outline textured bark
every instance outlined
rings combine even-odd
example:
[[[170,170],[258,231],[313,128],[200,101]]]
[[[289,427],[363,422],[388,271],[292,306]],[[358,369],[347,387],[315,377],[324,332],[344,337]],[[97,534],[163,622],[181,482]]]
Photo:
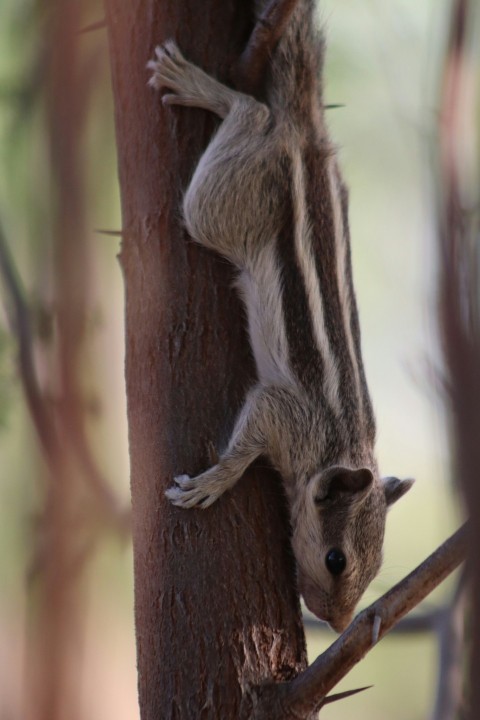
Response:
[[[210,465],[212,445],[221,450],[228,438],[236,413],[255,374],[239,302],[232,288],[233,269],[223,260],[188,241],[178,218],[181,193],[214,128],[214,119],[204,111],[188,109],[163,109],[157,94],[147,87],[145,66],[156,44],[173,36],[188,57],[224,79],[233,60],[240,53],[250,30],[251,6],[241,0],[167,1],[107,0],[123,219],[122,263],[126,288],[126,372],[132,489],[136,624],[141,717],[146,720],[250,717],[248,685],[290,679],[306,666],[305,646],[288,537],[288,522],[280,481],[269,471],[258,466],[208,511],[175,509],[162,495],[177,473],[196,474]]]

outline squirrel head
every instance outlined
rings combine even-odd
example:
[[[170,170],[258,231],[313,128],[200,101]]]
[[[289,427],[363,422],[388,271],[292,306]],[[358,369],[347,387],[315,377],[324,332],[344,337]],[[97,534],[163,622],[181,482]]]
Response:
[[[333,629],[339,632],[343,631],[351,621],[356,605],[366,588],[378,572],[382,561],[382,549],[387,509],[411,488],[413,480],[401,480],[391,477],[380,479],[367,467],[355,469],[335,465],[310,478],[303,487],[292,506],[292,544],[297,563],[298,587],[308,608],[317,616],[331,625]]]

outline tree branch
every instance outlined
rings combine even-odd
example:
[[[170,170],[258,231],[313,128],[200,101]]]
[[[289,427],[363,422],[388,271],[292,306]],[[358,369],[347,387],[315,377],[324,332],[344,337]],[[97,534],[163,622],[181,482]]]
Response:
[[[426,633],[437,632],[440,624],[441,624],[445,615],[450,610],[449,606],[435,608],[421,612],[416,612],[409,616],[405,617],[396,625],[390,630],[390,635],[412,635]],[[310,628],[316,632],[320,632],[331,636],[333,633],[323,621],[308,617],[304,619],[304,626]]]
[[[232,76],[237,88],[245,92],[255,94],[261,84],[270,55],[283,33],[290,18],[299,0],[270,0],[257,22],[250,37],[246,47],[232,71]]]
[[[320,709],[328,693],[402,617],[420,602],[458,566],[465,558],[467,546],[467,526],[464,525],[411,573],[359,615],[344,633],[302,673],[289,683],[258,687],[254,705],[256,709],[254,716],[255,720],[262,720],[267,717],[282,720],[289,718],[307,718]]]
[[[5,304],[6,314],[11,331],[18,343],[20,376],[30,413],[42,447],[50,464],[56,462],[57,452],[57,440],[50,414],[47,410],[39,386],[33,359],[33,345],[30,316],[19,277],[9,251],[3,226],[0,220],[0,273],[6,293]]]
[[[58,465],[61,455],[60,440],[55,427],[55,419],[49,408],[39,384],[34,360],[33,341],[29,308],[26,303],[23,288],[8,247],[3,226],[0,220],[0,275],[5,291],[5,309],[11,332],[18,342],[19,354],[19,373],[31,417],[40,442],[41,447],[52,473],[52,480],[58,477]],[[84,471],[86,480],[97,497],[99,505],[107,518],[111,519],[122,535],[130,532],[130,508],[121,506],[116,495],[100,472],[92,456],[85,434],[85,429],[79,418],[75,418],[74,428],[65,423],[62,428],[68,432],[79,462]]]

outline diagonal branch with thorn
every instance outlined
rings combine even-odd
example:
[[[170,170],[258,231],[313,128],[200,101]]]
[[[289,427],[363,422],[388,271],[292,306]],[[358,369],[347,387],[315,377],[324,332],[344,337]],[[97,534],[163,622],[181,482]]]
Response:
[[[254,690],[257,694],[253,704],[256,709],[253,717],[257,720],[266,720],[273,717],[277,720],[286,720],[290,718],[308,718],[325,704],[348,696],[356,691],[329,697],[327,693],[354,667],[399,620],[418,604],[453,571],[459,566],[466,556],[468,533],[466,523],[414,570],[379,599],[359,614],[346,631],[304,671],[290,682],[259,687]]]

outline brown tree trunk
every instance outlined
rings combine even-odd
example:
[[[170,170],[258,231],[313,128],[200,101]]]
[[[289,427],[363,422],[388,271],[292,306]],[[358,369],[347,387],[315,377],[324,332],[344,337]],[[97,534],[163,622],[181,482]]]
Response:
[[[469,209],[478,202],[478,188],[474,184],[475,173],[465,160],[469,149],[474,153],[478,136],[473,115],[469,126],[464,119],[472,114],[480,96],[476,88],[477,64],[471,40],[477,6],[468,0],[451,0],[446,54],[441,87],[438,144],[438,160],[439,176],[437,180],[440,272],[439,277],[439,302],[441,335],[447,372],[446,386],[450,403],[452,436],[458,481],[465,507],[470,519],[470,542],[468,564],[471,593],[471,617],[468,637],[470,645],[469,692],[469,706],[464,715],[472,720],[480,717],[480,500],[480,485],[478,475],[480,464],[480,318],[478,265],[480,254],[478,235],[478,216]],[[473,129],[465,132],[466,126]]]
[[[223,448],[254,372],[241,306],[232,288],[233,272],[226,262],[190,242],[180,224],[180,196],[214,128],[214,117],[198,109],[163,109],[158,96],[147,85],[146,61],[152,57],[155,44],[174,36],[185,55],[222,79],[249,34],[252,7],[242,0],[178,0],[174,2],[107,0],[123,219],[122,265],[126,283],[126,373],[132,488],[136,626],[141,717],[145,720],[252,717],[248,685],[289,679],[306,666],[305,646],[288,537],[288,521],[279,479],[262,467],[250,471],[234,490],[208,510],[176,510],[163,496],[175,473],[195,474],[211,465],[211,448]]]

